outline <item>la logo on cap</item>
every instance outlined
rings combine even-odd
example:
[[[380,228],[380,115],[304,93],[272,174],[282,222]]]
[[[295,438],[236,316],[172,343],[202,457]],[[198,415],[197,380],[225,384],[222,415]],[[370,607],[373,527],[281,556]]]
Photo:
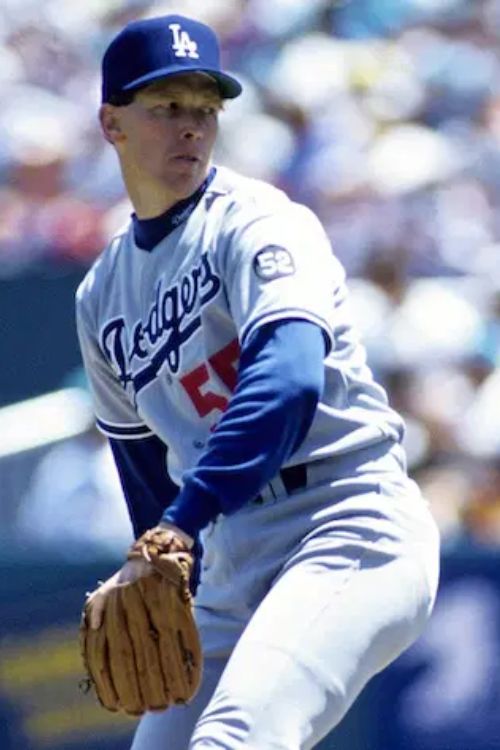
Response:
[[[181,29],[181,25],[177,23],[173,23],[168,26],[172,32],[173,39],[172,48],[174,51],[176,57],[187,57],[195,59],[199,58],[197,43],[191,39],[187,31]]]

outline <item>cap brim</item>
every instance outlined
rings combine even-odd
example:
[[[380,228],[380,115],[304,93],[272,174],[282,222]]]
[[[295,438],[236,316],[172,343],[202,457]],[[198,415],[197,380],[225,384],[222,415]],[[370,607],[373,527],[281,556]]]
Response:
[[[163,79],[182,74],[186,74],[199,72],[207,74],[217,82],[222,98],[227,99],[233,99],[240,95],[242,91],[242,86],[236,79],[229,75],[218,70],[204,67],[187,67],[184,65],[179,65],[157,70],[139,78],[129,83],[123,87],[122,91],[129,91],[146,85],[156,80]]]

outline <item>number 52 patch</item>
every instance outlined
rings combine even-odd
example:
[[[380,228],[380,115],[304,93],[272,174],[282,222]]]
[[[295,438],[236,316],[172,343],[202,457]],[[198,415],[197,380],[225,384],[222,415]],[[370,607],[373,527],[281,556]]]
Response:
[[[295,272],[295,265],[292,257],[288,250],[279,246],[268,246],[257,253],[254,258],[253,263],[253,267],[256,274],[259,278],[265,281],[269,281],[278,278],[293,275]]]

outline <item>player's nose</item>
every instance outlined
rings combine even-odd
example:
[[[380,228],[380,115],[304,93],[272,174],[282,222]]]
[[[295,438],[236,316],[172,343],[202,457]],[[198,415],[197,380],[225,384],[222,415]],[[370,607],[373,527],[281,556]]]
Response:
[[[205,131],[205,126],[202,117],[198,116],[195,112],[186,111],[182,116],[181,127],[181,138],[188,140],[198,140],[204,137]]]
[[[203,136],[203,132],[199,128],[195,128],[187,127],[182,130],[181,135],[182,139],[187,140],[200,140]]]

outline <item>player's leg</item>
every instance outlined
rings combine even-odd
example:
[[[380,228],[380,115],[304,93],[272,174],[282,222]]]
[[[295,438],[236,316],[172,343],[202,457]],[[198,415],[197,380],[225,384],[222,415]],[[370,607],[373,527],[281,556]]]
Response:
[[[131,750],[187,750],[194,727],[200,715],[212,696],[216,685],[225,666],[225,659],[205,659],[202,682],[199,690],[192,702],[186,706],[177,706],[161,712],[148,712],[141,719],[136,730]]]
[[[346,509],[345,535],[327,534],[310,538],[290,561],[282,575],[258,609],[234,650],[211,701],[198,722],[190,746],[191,750],[206,748],[225,750],[306,750],[312,747],[338,723],[369,679],[394,659],[418,637],[429,615],[435,594],[438,544],[434,525],[423,512],[421,519],[398,523],[388,522],[380,544],[375,533],[362,535],[363,517],[357,522]],[[373,499],[367,507],[373,510]]]
[[[210,699],[232,651],[246,624],[248,617],[238,616],[205,606],[196,605],[195,615],[200,635],[204,657],[202,681],[199,690],[189,705],[172,707],[164,711],[146,713],[139,723],[135,734],[131,750],[187,750],[194,726]]]

